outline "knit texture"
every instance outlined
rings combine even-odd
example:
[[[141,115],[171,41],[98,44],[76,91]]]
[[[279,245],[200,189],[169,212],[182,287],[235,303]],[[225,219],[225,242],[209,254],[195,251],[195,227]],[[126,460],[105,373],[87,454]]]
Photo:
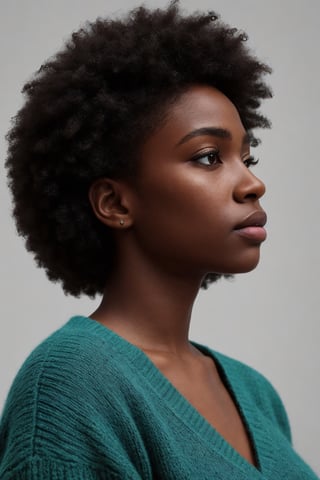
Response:
[[[4,409],[0,430],[0,480],[95,480],[100,479],[129,480],[262,480],[314,480],[318,478],[292,448],[287,416],[278,395],[268,381],[253,369],[193,341],[195,347],[213,358],[219,369],[225,384],[235,400],[255,450],[258,468],[250,464],[231,447],[224,439],[176,389],[142,351],[102,325],[86,317],[77,316],[53,334],[33,351],[20,370],[12,386]]]

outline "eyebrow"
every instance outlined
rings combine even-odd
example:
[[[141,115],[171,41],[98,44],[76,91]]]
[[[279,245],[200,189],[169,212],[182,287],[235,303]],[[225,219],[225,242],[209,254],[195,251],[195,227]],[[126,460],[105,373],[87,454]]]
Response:
[[[191,139],[198,136],[212,136],[224,139],[232,140],[232,135],[230,131],[226,129],[222,128],[214,127],[201,127],[203,128],[196,129],[192,131],[183,137],[175,146],[175,148],[185,143]],[[242,145],[250,144],[251,137],[247,131],[242,140]]]

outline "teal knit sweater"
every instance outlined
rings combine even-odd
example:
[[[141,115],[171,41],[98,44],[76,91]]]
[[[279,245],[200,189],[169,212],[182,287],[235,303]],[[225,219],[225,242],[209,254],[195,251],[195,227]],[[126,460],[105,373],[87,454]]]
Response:
[[[0,432],[0,480],[94,480],[98,479],[165,480],[310,480],[318,478],[291,447],[289,426],[284,408],[276,392],[266,379],[253,369],[199,344],[192,343],[205,354],[212,356],[217,364],[227,386],[234,397],[253,443],[258,463],[257,469],[241,457],[175,388],[162,374],[142,351],[100,324],[86,317],[77,316],[70,319],[68,323],[37,347],[21,368],[11,388],[3,414]]]

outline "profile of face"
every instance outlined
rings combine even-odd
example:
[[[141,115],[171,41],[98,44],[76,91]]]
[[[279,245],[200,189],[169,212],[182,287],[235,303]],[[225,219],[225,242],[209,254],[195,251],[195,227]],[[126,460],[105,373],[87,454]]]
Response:
[[[228,274],[247,272],[253,269],[259,261],[260,246],[266,235],[264,228],[266,217],[259,202],[265,191],[265,186],[252,172],[249,139],[236,108],[226,96],[212,87],[195,85],[186,91],[171,107],[166,121],[146,140],[140,151],[138,173],[130,186],[126,224],[131,226],[126,231],[127,239],[135,245],[149,261],[175,275],[188,275],[202,277],[210,272]]]

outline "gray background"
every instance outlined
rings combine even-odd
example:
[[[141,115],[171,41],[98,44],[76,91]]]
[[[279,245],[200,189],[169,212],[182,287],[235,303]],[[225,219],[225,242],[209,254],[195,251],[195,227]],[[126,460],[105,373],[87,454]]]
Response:
[[[269,215],[267,242],[262,246],[262,259],[258,268],[250,274],[237,276],[233,281],[222,281],[199,295],[194,311],[190,337],[248,363],[266,375],[278,390],[286,406],[291,422],[295,447],[315,470],[320,473],[320,411],[319,346],[320,331],[318,318],[319,306],[318,279],[319,273],[319,122],[319,36],[320,0],[264,0],[215,0],[181,0],[181,5],[188,11],[196,9],[216,9],[229,24],[245,29],[250,35],[249,42],[259,57],[272,65],[274,73],[270,80],[275,95],[274,99],[265,103],[264,110],[273,120],[273,130],[260,133],[264,144],[255,152],[261,160],[255,171],[267,184],[267,193],[262,202]],[[3,167],[6,149],[4,135],[9,127],[9,119],[22,104],[21,87],[34,70],[62,45],[64,40],[85,21],[114,12],[119,13],[139,4],[135,0],[27,0],[0,0],[0,59],[1,63],[0,136],[1,172],[0,176],[1,259],[0,402],[1,407],[17,369],[33,347],[75,313],[90,314],[99,301],[65,297],[59,285],[51,284],[42,271],[36,268],[31,255],[25,251],[22,239],[17,236],[10,215],[10,204]],[[164,6],[167,2],[160,0],[149,1],[145,4],[152,6]]]

